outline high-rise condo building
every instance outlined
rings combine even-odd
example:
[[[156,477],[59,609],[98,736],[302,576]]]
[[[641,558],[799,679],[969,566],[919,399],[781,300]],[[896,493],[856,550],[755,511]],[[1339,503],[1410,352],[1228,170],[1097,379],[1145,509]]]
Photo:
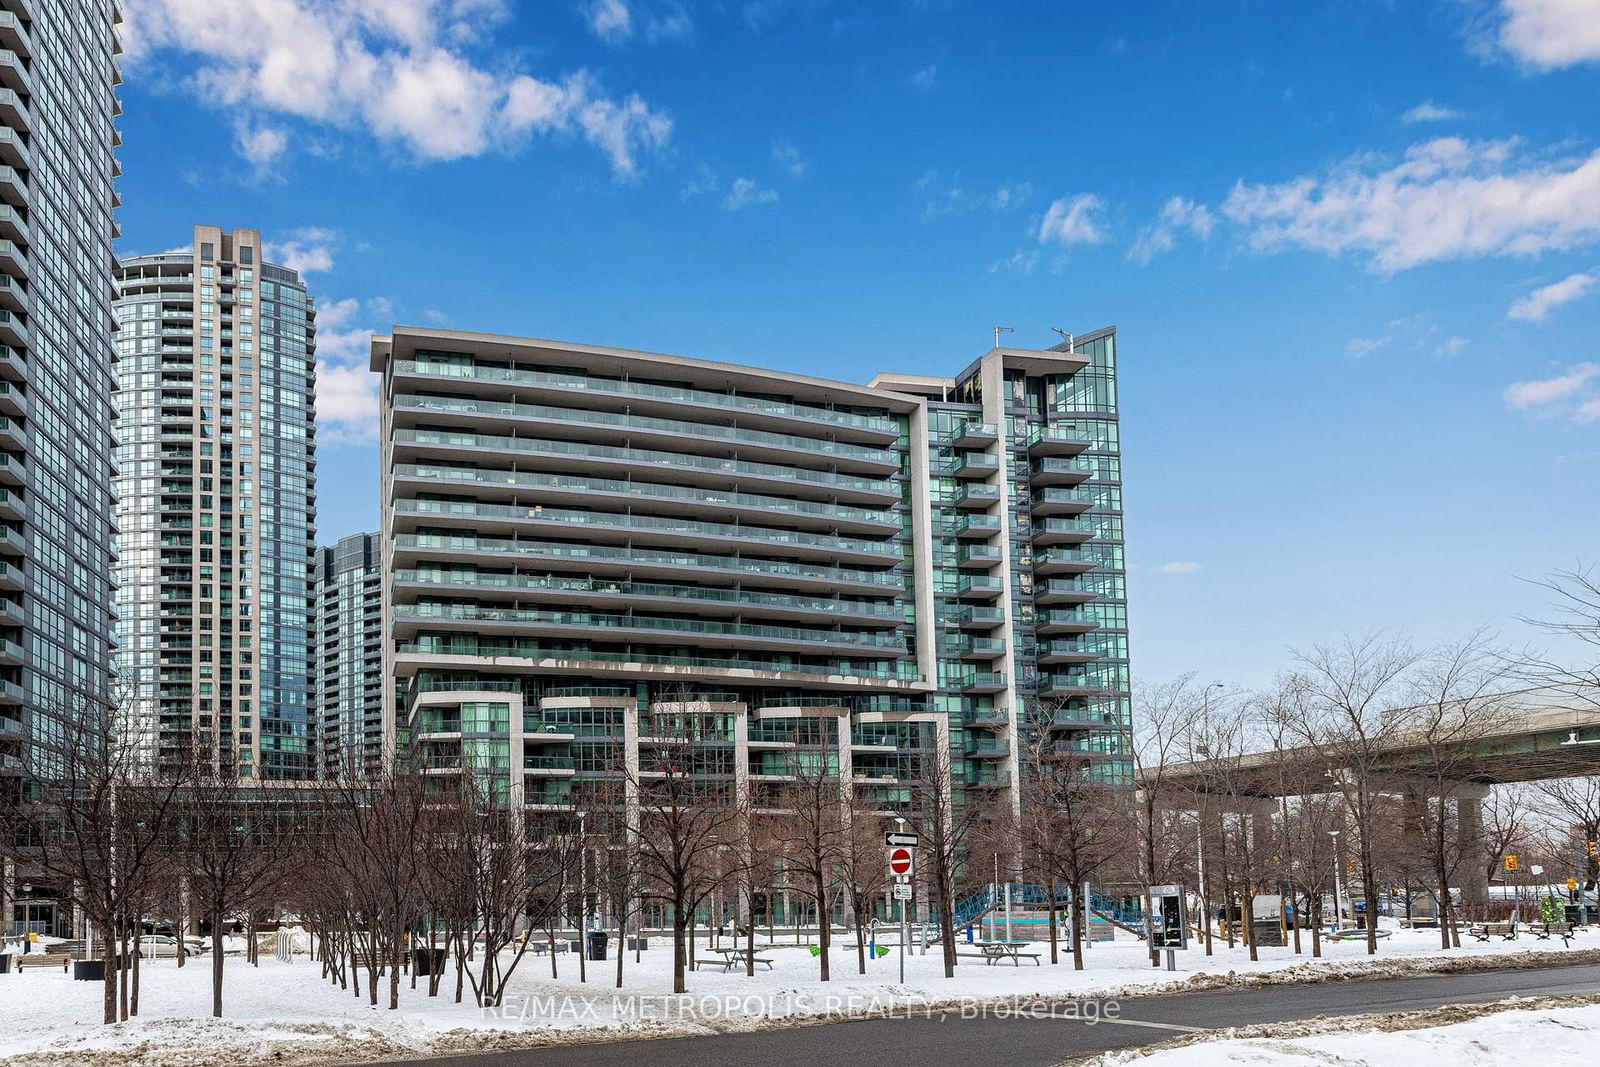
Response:
[[[937,766],[963,798],[994,798],[1015,809],[1019,749],[1025,738],[1085,754],[1107,776],[1129,776],[1129,700],[1114,329],[1101,330],[1050,350],[994,348],[949,378],[886,374],[863,386],[688,358],[512,337],[399,327],[373,343],[372,368],[382,374],[382,536],[387,674],[418,765],[442,780],[470,773],[515,807],[563,805],[587,782],[639,771],[639,744],[690,713],[708,720],[695,737],[721,746],[712,766],[757,805],[789,779],[796,736],[835,738],[838,773],[884,811],[905,808],[916,780]]]
[[[118,629],[123,669],[137,685],[136,711],[153,741],[156,762],[178,758],[185,745],[205,746],[244,777],[303,781],[316,776],[315,732],[309,701],[312,566],[315,559],[315,311],[299,273],[264,261],[259,232],[195,226],[190,251],[128,258],[117,272],[117,307],[121,417],[118,428]]]
[[[112,631],[112,426],[115,416],[111,320],[112,284],[117,133],[115,129],[119,8],[112,0],[9,0],[0,7],[0,790],[12,789],[43,748],[69,735],[51,722],[99,714],[108,706]],[[0,927],[17,923],[52,934],[64,932],[63,892],[35,883],[25,894],[9,865],[0,879]]]
[[[359,533],[340,539],[335,545],[318,549],[314,572],[312,655],[312,714],[318,733],[318,760],[324,777],[374,776],[386,766],[385,691],[382,669],[383,629],[379,534]]]

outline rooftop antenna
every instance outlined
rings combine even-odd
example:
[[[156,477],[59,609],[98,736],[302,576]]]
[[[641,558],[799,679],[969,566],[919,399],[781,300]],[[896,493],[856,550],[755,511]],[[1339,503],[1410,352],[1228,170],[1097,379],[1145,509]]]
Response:
[[[1051,329],[1063,338],[1067,344],[1067,349],[1069,353],[1075,352],[1075,342],[1072,334],[1056,326],[1052,326]]]
[[[994,329],[994,347],[998,349],[1000,346],[1001,333],[1011,333],[1015,332],[1013,328],[1001,326],[996,326]]]

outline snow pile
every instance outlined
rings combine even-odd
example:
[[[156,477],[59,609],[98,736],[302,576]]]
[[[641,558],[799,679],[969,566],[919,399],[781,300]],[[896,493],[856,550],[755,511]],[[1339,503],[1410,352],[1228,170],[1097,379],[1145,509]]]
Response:
[[[1097,1060],[1106,1067],[1133,1065],[1137,1067],[1202,1067],[1246,1063],[1258,1067],[1389,1067],[1398,1063],[1413,1067],[1520,1067],[1531,1062],[1543,1067],[1593,1067],[1600,1045],[1600,1005],[1499,1011],[1463,1022],[1441,1026],[1393,1031],[1378,1028],[1371,1018],[1344,1021],[1343,1028],[1331,1033],[1325,1025],[1314,1036],[1210,1040],[1159,1051],[1106,1053]]]
[[[224,1020],[210,1020],[210,959],[199,957],[180,969],[172,958],[144,962],[141,969],[141,1013],[134,1022],[101,1026],[101,985],[42,968],[0,977],[0,1058],[26,1055],[30,1064],[140,1063],[176,1067],[205,1063],[344,1062],[643,1036],[701,1034],[864,1016],[919,1013],[933,1007],[1215,988],[1250,984],[1434,972],[1469,966],[1520,966],[1594,960],[1600,938],[1581,934],[1570,950],[1546,942],[1481,944],[1441,953],[1435,932],[1397,930],[1373,959],[1356,943],[1326,945],[1322,962],[1287,949],[1263,948],[1255,963],[1242,948],[1180,954],[1178,971],[1152,970],[1141,942],[1126,940],[1097,944],[1086,953],[1086,971],[1073,972],[1066,952],[1058,966],[1048,964],[1048,945],[1034,945],[1042,963],[998,964],[963,957],[953,979],[944,979],[937,946],[927,956],[908,954],[903,984],[896,953],[869,962],[867,975],[857,975],[854,946],[836,946],[829,956],[833,980],[823,984],[809,946],[757,942],[758,956],[773,962],[753,977],[704,968],[688,975],[689,995],[671,995],[671,942],[654,938],[638,963],[626,953],[622,989],[615,988],[616,958],[588,964],[587,983],[578,982],[578,960],[570,954],[557,955],[558,978],[550,976],[551,959],[528,955],[517,968],[500,1011],[479,1011],[467,986],[462,1004],[454,1003],[454,969],[447,967],[439,998],[426,997],[426,980],[402,976],[398,1011],[387,1010],[387,978],[380,980],[379,1007],[320,978],[320,966],[302,954],[285,964],[264,953],[258,968],[233,955],[225,958]],[[715,958],[702,938],[698,959]]]

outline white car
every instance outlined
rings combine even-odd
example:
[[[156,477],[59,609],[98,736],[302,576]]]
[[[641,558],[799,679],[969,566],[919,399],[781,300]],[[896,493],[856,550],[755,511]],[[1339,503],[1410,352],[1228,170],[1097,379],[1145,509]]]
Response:
[[[141,958],[146,959],[176,958],[178,950],[178,940],[170,935],[144,935],[139,940],[138,950]],[[202,940],[193,938],[184,938],[184,945],[188,955],[200,955],[209,951],[210,945]]]

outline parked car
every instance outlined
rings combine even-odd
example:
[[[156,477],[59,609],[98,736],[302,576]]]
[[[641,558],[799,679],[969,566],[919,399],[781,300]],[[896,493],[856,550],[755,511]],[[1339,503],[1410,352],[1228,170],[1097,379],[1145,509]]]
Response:
[[[170,935],[143,935],[139,940],[138,950],[141,958],[151,959],[176,958],[178,950],[178,940]],[[186,938],[184,942],[186,951],[189,955],[198,955],[209,951],[210,945],[195,938]]]

